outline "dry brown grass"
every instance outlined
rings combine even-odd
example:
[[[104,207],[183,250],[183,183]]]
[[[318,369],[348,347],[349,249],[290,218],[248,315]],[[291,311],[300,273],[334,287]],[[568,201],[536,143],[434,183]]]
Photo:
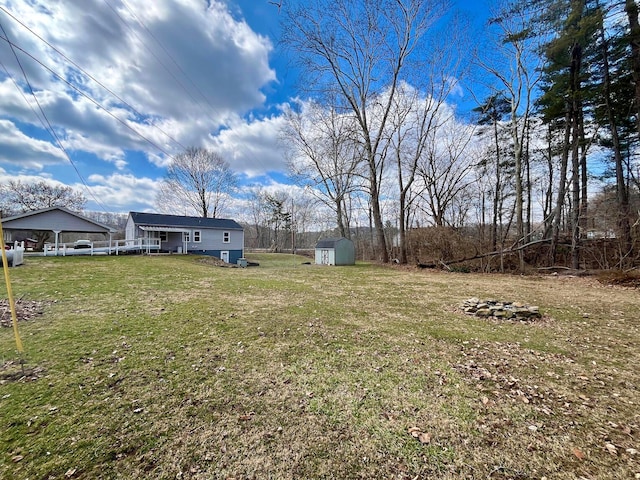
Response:
[[[361,265],[350,268],[320,268],[305,266],[293,256],[261,256],[261,268],[224,270],[183,257],[39,260],[15,270],[15,290],[28,297],[52,302],[42,317],[22,326],[29,368],[41,368],[39,378],[0,377],[0,445],[5,453],[0,468],[1,478],[300,479],[413,478],[472,479],[628,479],[640,474],[639,352],[640,300],[638,290],[606,285],[589,278],[455,274]],[[546,320],[528,323],[479,319],[456,313],[456,306],[470,296],[518,301],[540,306]],[[12,338],[9,329],[0,330],[0,352],[11,352]],[[71,272],[80,271],[93,281],[89,287],[72,279]],[[50,282],[35,280],[45,273]],[[412,431],[426,434],[417,439]]]

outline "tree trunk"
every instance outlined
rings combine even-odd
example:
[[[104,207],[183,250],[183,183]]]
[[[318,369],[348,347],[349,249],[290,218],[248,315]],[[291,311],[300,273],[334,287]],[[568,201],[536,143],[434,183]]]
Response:
[[[621,245],[623,252],[623,257],[628,255],[632,249],[632,245],[631,232],[629,220],[630,209],[629,202],[629,196],[624,171],[624,164],[616,117],[611,104],[611,87],[610,66],[608,52],[608,44],[605,37],[604,29],[602,27],[600,31],[602,45],[603,67],[603,89],[605,105],[611,136],[613,146],[616,178],[616,199],[618,207],[618,215],[617,224],[621,241]],[[637,19],[637,7],[636,9],[636,21]],[[623,263],[619,266],[623,267]]]
[[[385,235],[379,199],[379,187],[377,179],[377,172],[374,167],[370,172],[370,180],[371,212],[376,234],[376,243],[378,258],[384,263],[389,263],[389,253],[387,247],[387,243]]]
[[[523,222],[523,197],[522,174],[522,144],[521,139],[518,134],[517,115],[514,104],[512,108],[512,140],[514,144],[515,176],[515,187],[516,191],[515,206],[517,245],[520,245],[522,241],[524,233]],[[524,271],[524,261],[520,251],[519,257],[520,271]]]
[[[636,126],[640,135],[640,24],[638,18],[638,7],[635,0],[625,0],[625,9],[628,18],[630,30],[629,37],[631,48],[630,58],[632,67],[635,90],[635,101],[634,110],[636,114]]]
[[[525,239],[523,243],[527,243],[531,240],[532,212],[532,187],[531,176],[530,153],[530,122],[527,120],[526,133],[526,147],[524,156],[526,173],[526,209],[525,230],[524,235]]]
[[[491,245],[493,251],[497,250],[498,238],[498,224],[501,183],[501,163],[498,130],[498,124],[497,119],[494,119],[494,137],[496,149],[496,159],[495,182],[495,188],[493,200],[493,216],[491,236]]]
[[[347,230],[344,223],[344,216],[342,208],[342,198],[337,198],[335,203],[336,205],[336,215],[338,223],[338,227],[340,235],[345,238],[349,238],[349,235],[347,234]]]
[[[550,263],[552,266],[555,262],[557,250],[562,212],[563,205],[565,200],[567,177],[571,132],[571,119],[573,115],[572,108],[572,102],[567,102],[565,116],[565,126],[563,148],[561,160],[560,173],[558,181],[558,194],[555,207],[552,213],[552,231],[551,235],[552,239],[550,249]]]
[[[406,196],[407,194],[405,190],[400,192],[399,207],[399,241],[400,245],[399,256],[399,260],[400,264],[405,264],[408,262],[407,249],[407,245],[405,225],[406,217]]]
[[[586,140],[584,128],[584,119],[581,114],[580,128],[581,128],[580,134],[582,146],[581,149],[580,161],[581,177],[581,196],[580,211],[579,226],[581,238],[584,239],[587,231],[588,225],[588,181],[587,154],[588,148],[586,144]]]
[[[580,231],[579,227],[580,211],[580,159],[579,155],[580,137],[581,101],[580,96],[580,77],[582,54],[582,47],[575,42],[571,51],[571,66],[570,71],[571,79],[572,109],[573,113],[571,125],[572,131],[572,147],[571,151],[572,163],[572,208],[571,221],[572,243],[572,268],[579,269],[580,253]]]
[[[545,195],[544,210],[543,214],[545,225],[544,237],[549,239],[552,225],[551,218],[552,220],[553,202],[553,182],[554,178],[553,153],[553,145],[552,147],[553,138],[552,125],[549,123],[548,130],[548,139],[547,162],[549,172],[548,187]]]

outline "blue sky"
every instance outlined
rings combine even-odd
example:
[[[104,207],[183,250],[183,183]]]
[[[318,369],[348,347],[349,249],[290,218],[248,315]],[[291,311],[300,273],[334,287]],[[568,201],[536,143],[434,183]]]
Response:
[[[87,209],[112,212],[155,211],[154,197],[170,158],[188,146],[205,146],[221,152],[246,185],[261,185],[271,189],[287,184],[285,159],[277,140],[282,120],[280,107],[295,97],[296,72],[283,56],[278,45],[280,16],[277,6],[267,0],[82,0],[0,0],[0,22],[7,38],[17,46],[13,52],[6,41],[0,39],[0,183],[12,178],[29,182],[43,179],[79,188],[88,199]],[[454,2],[454,9],[471,18],[478,29],[487,14],[487,3],[476,0]],[[70,159],[44,127],[49,121]],[[471,96],[462,92],[460,109],[469,108]],[[37,103],[26,84],[34,90]]]

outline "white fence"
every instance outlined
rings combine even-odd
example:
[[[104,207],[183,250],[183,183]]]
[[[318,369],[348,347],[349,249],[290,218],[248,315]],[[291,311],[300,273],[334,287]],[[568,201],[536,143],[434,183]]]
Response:
[[[95,241],[80,245],[75,242],[71,243],[59,243],[57,249],[55,244],[49,243],[45,243],[43,252],[44,256],[91,255],[102,255],[126,253],[157,253],[160,249],[160,239],[154,239],[140,238],[132,240]]]
[[[15,242],[13,247],[9,250],[4,250],[7,258],[8,265],[14,267],[20,265],[24,263],[24,250],[25,252],[24,242],[21,243]]]

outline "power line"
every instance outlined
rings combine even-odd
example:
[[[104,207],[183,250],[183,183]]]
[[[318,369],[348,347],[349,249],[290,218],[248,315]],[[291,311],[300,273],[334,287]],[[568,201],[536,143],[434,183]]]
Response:
[[[96,197],[91,190],[59,138],[55,132],[34,92],[28,77],[16,52],[13,44],[9,41],[8,36],[1,22],[0,23],[0,28],[5,36],[5,39],[9,45],[14,56],[23,75],[30,92],[34,99],[42,116],[48,127],[49,132],[55,140],[59,147],[63,152],[74,169],[87,191],[97,204],[106,212],[106,208],[102,204]]]
[[[138,35],[127,23],[113,7],[109,4],[108,0],[104,0],[105,4],[109,7],[118,18],[134,35],[142,44],[145,48],[158,62],[163,68],[176,82],[194,102],[200,106],[199,102],[192,94],[182,83],[170,70],[162,61],[146,44]]]
[[[207,97],[180,65],[162,43],[126,3],[126,0],[121,0],[124,6],[131,15],[160,47],[177,68],[191,84],[198,93],[205,101],[213,112],[219,114],[218,109],[211,103]],[[182,83],[169,69],[165,64],[147,45],[127,22],[112,6],[108,0],[103,0],[105,3],[113,12],[117,17],[133,34],[151,54],[165,70],[198,106],[203,107],[185,87]],[[247,153],[249,157],[256,158],[249,150]]]
[[[17,90],[19,91],[25,102],[31,109],[34,114],[40,122],[44,130],[48,130],[48,129],[44,121],[40,115],[29,101],[24,93],[23,89],[20,87],[7,68],[1,60],[0,63],[8,78],[10,78],[14,84]]]
[[[207,103],[211,109],[215,111],[216,109],[205,95],[197,85],[178,63],[168,50],[167,50],[163,44],[143,22],[139,18],[131,9],[127,4],[125,0],[122,0],[122,2],[125,7],[129,12],[161,48],[164,52],[178,69]]]
[[[16,44],[12,42],[7,38],[0,36],[0,38],[8,43],[14,48],[20,51],[39,64],[57,78],[73,89],[82,96],[101,109],[110,116],[144,140],[156,149],[164,154],[169,158],[173,158],[173,156],[162,148],[129,125],[129,124],[112,113],[104,106],[99,102],[91,97],[52,69],[36,58],[28,52]]]
[[[198,87],[163,44],[123,0],[122,3],[129,13],[147,33],[160,47],[175,66],[175,68],[169,68],[147,44],[144,39],[137,33],[142,31],[133,27],[130,18],[123,17],[108,1],[104,0],[105,3],[132,34],[174,80],[179,87],[188,95],[198,108],[203,109],[207,108],[199,102],[172,71],[178,70],[189,82],[195,91],[209,106],[213,113],[217,110],[204,93]],[[13,48],[22,52],[76,92],[88,100],[131,131],[169,159],[173,159],[173,156],[133,127],[134,121],[128,122],[110,112],[108,108],[92,97],[91,91],[85,93],[81,88],[66,79],[66,73],[61,75],[21,47],[9,40],[8,37],[3,39]],[[43,38],[0,5],[0,10],[6,14],[59,55],[82,74],[89,78],[124,105],[131,111],[142,118],[146,117],[127,102],[72,60],[61,51]],[[158,130],[177,145],[186,150],[185,146],[150,120],[147,124]],[[75,167],[67,152],[63,150],[70,161]],[[108,101],[104,98],[103,103]]]
[[[92,80],[130,109],[134,113],[141,117],[145,117],[145,115],[140,112],[134,107],[106,86],[68,57],[62,52],[43,38],[0,5],[0,9],[33,35],[58,54],[82,73]],[[180,146],[184,151],[187,148],[181,143],[154,123],[150,121],[150,125],[157,129],[176,144]]]

